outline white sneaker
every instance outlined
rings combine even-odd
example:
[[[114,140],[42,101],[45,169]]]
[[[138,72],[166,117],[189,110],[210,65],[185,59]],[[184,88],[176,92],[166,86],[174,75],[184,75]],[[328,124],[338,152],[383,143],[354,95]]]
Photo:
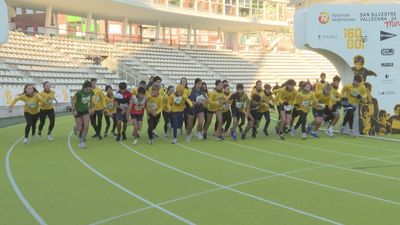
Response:
[[[307,134],[306,133],[302,133],[302,139],[304,139],[302,140],[307,139]]]
[[[50,133],[47,137],[48,141],[53,141],[53,138],[51,134]]]
[[[336,136],[335,135],[333,131],[333,129],[334,128],[330,127],[329,128],[325,130],[325,132],[328,136],[332,137]]]
[[[340,127],[340,133],[343,134],[344,132],[344,126],[342,124]]]
[[[191,140],[192,136],[190,135],[189,134],[186,138],[186,142],[188,143],[192,141]]]
[[[178,142],[176,138],[174,138],[172,142],[172,144],[177,144],[177,142]]]
[[[85,143],[86,142],[80,142],[79,144],[79,148],[84,149],[88,148],[87,147]]]
[[[295,131],[294,127],[291,127],[290,134],[292,137],[295,136],[296,131]]]
[[[354,137],[353,138],[358,136],[354,130],[352,130],[354,129],[350,130],[350,137]]]
[[[38,135],[38,139],[39,141],[43,140],[42,137],[42,135]]]
[[[35,140],[35,136],[32,136],[31,138],[31,142],[34,143]]]
[[[203,140],[203,134],[201,132],[197,132],[197,139],[199,140]]]
[[[28,144],[29,143],[29,139],[28,138],[24,138],[23,140],[23,144]]]
[[[135,145],[137,145],[138,141],[139,140],[135,139],[132,144]]]
[[[153,143],[153,139],[149,139],[148,142],[151,146]]]

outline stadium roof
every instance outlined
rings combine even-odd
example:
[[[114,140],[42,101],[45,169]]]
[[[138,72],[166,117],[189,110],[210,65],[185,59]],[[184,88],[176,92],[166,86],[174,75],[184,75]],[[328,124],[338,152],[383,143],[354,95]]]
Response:
[[[162,26],[183,27],[191,25],[196,29],[217,30],[220,28],[224,31],[237,32],[242,32],[262,30],[271,30],[275,28],[288,25],[286,22],[272,21],[253,18],[236,17],[217,15],[205,13],[195,13],[189,10],[184,10],[161,6],[156,7],[146,0],[33,0],[6,0],[10,5],[15,6],[41,10],[45,9],[47,5],[52,5],[53,12],[86,17],[90,10],[92,13],[92,17],[98,19],[105,19],[122,21],[126,16],[131,22],[142,24],[155,25],[160,21]]]

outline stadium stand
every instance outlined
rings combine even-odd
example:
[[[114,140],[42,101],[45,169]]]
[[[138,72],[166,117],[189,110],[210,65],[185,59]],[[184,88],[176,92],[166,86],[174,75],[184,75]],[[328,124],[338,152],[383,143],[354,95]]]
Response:
[[[47,80],[56,85],[66,87],[72,91],[80,89],[83,80],[93,77],[98,78],[101,87],[107,84],[115,85],[120,82],[129,78],[122,75],[121,71],[128,73],[137,80],[146,80],[150,76],[158,75],[163,77],[165,85],[178,83],[181,77],[187,77],[190,86],[195,78],[200,77],[206,82],[212,85],[216,79],[227,79],[233,83],[244,83],[246,88],[250,89],[258,79],[273,85],[277,82],[281,84],[288,79],[293,78],[298,81],[303,80],[309,80],[313,81],[318,78],[321,72],[327,73],[328,79],[337,74],[336,70],[328,60],[318,54],[307,51],[300,51],[295,53],[254,51],[255,52],[234,52],[230,50],[223,50],[195,48],[179,48],[150,44],[129,43],[111,44],[101,41],[90,41],[38,35],[34,36],[29,36],[19,32],[10,31],[10,40],[7,44],[0,46],[0,75],[5,78],[1,80],[0,86],[12,86],[18,88],[27,83],[40,83]]]

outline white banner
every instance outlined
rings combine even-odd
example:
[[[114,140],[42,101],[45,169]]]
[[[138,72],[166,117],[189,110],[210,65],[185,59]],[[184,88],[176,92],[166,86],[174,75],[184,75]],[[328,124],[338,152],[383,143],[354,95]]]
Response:
[[[4,0],[0,0],[0,44],[3,43],[5,43],[8,39],[9,30],[7,5],[6,4]]]
[[[296,45],[300,48],[306,48],[310,47],[318,52],[325,52],[325,56],[332,60],[346,83],[350,82],[355,72],[362,75],[375,74],[378,76],[367,76],[366,81],[372,84],[373,90],[372,95],[378,99],[380,108],[385,110],[393,115],[395,105],[400,103],[400,13],[400,4],[352,4],[350,5],[314,5],[309,8],[303,9],[298,11],[296,17],[300,21],[295,21],[296,41]],[[356,70],[353,60],[356,56],[361,56],[365,61],[362,69]],[[338,58],[342,58],[345,63],[341,64]]]

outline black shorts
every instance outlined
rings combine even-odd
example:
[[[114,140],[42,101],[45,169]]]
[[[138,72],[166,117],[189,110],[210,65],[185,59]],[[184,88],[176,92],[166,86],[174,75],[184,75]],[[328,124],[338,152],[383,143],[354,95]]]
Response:
[[[326,118],[327,116],[327,112],[326,108],[321,110],[320,110],[313,108],[312,110],[314,117],[321,117]]]
[[[85,115],[88,115],[89,113],[89,111],[87,110],[80,112],[77,111],[77,115],[73,117],[78,118],[79,118]]]
[[[116,114],[115,115],[116,118],[118,122],[121,121],[126,123],[127,122],[126,113],[127,113],[126,111],[123,115],[121,110],[117,110]]]
[[[245,113],[240,111],[236,109],[232,109],[232,117],[236,118],[239,119],[237,118],[241,118],[245,117]]]
[[[143,121],[144,114],[131,114],[131,118],[139,121]]]
[[[277,107],[277,108],[279,112],[284,111],[285,111],[286,114],[291,114],[292,112],[292,110],[287,111],[289,110],[285,110],[284,105],[283,104],[279,104]]]
[[[250,111],[250,113],[256,122],[257,121],[261,120],[261,118],[262,114],[257,110],[253,110],[255,111]]]

